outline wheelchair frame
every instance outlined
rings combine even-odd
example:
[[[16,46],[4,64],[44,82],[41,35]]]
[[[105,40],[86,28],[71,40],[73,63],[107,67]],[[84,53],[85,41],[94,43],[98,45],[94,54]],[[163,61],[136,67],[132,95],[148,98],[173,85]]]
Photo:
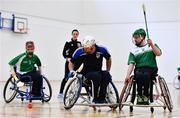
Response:
[[[71,80],[67,86],[65,91],[64,100],[64,108],[67,109],[71,109],[74,105],[89,106],[94,108],[95,111],[96,109],[96,107],[107,107],[107,106],[113,109],[113,110],[117,108],[119,104],[119,95],[117,90],[114,84],[113,84],[111,80],[107,88],[106,101],[109,103],[105,104],[96,104],[92,103],[92,99],[94,98],[94,88],[92,80],[91,81],[91,86],[85,86],[87,87],[91,87],[91,91],[86,91],[86,93],[81,93],[82,88],[84,83],[83,78],[85,78],[81,75],[77,73],[71,78],[70,78]],[[110,95],[114,93],[113,92],[114,90],[115,98],[116,96],[115,101],[111,100]],[[80,103],[76,103],[79,98],[83,99],[82,100]],[[110,84],[113,89],[113,91],[109,89],[110,86]],[[98,111],[100,111],[99,109]]]
[[[49,102],[52,96],[52,89],[49,81],[45,76],[41,75],[43,80],[42,82],[46,82],[47,86],[48,86],[49,94],[49,95],[42,90],[46,89],[43,83],[42,84],[41,92],[41,96],[36,97],[31,95],[32,85],[33,84],[32,79],[30,76],[25,76],[20,79],[24,78],[28,78],[29,80],[29,82],[24,82],[24,86],[22,86],[26,88],[26,90],[25,91],[20,89],[22,88],[20,87],[18,87],[16,83],[18,82],[11,76],[7,81],[4,87],[3,94],[4,100],[6,103],[10,103],[16,96],[17,99],[21,99],[22,102],[25,99],[30,101],[28,102],[32,102],[32,100],[41,100],[43,102]],[[8,92],[7,94],[6,92],[8,89],[12,90],[12,94],[8,99],[7,96]],[[11,85],[10,86],[10,87],[7,86]]]
[[[156,80],[152,80],[150,87],[150,99],[155,100],[155,102],[159,105],[140,105],[134,104],[135,98],[137,94],[135,93],[137,92],[136,88],[136,84],[134,79],[134,76],[131,76],[129,83],[125,84],[122,90],[120,95],[120,99],[119,110],[121,111],[124,105],[125,106],[130,106],[130,112],[134,111],[133,110],[133,106],[136,107],[150,107],[151,112],[153,113],[154,111],[154,107],[163,107],[164,109],[164,111],[167,107],[169,111],[172,112],[173,106],[169,90],[167,85],[163,77],[159,76],[156,77]],[[153,93],[153,84],[155,87],[156,94]],[[128,99],[131,94],[130,102],[127,102],[127,98]],[[158,88],[158,83],[159,84],[159,90]],[[160,88],[161,91],[159,91]]]

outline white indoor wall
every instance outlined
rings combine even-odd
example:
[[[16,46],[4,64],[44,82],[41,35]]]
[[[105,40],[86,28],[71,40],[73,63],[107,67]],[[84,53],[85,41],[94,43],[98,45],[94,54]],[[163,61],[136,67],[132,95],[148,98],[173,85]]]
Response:
[[[144,21],[143,16],[142,4],[145,4],[145,6],[149,22],[165,22],[178,21],[180,12],[179,8],[180,2],[179,0],[84,0],[83,8],[85,9],[83,14],[87,16],[85,17],[84,18],[84,24],[90,24],[88,25],[99,24],[123,24],[133,23],[133,24],[137,23],[141,23]]]
[[[6,14],[11,15],[11,13],[15,13],[16,15],[23,16],[28,18],[29,30],[28,34],[15,34],[9,31],[3,30],[0,31],[0,56],[2,57],[0,60],[1,67],[0,74],[4,81],[9,76],[7,63],[11,58],[24,50],[24,44],[26,40],[34,40],[36,44],[36,52],[40,57],[45,67],[44,70],[49,79],[57,80],[62,78],[64,74],[64,60],[62,56],[62,49],[66,40],[70,39],[70,34],[72,29],[77,28],[80,30],[80,39],[86,35],[92,35],[97,39],[98,43],[106,46],[111,53],[113,60],[111,73],[113,77],[113,80],[118,80],[123,81],[127,68],[127,60],[130,48],[132,47],[131,36],[134,30],[141,27],[145,28],[142,7],[142,3],[145,3],[146,7],[150,37],[159,45],[163,53],[162,57],[158,57],[159,73],[166,78],[168,82],[171,82],[176,73],[176,69],[180,64],[179,60],[180,58],[180,49],[178,45],[180,42],[180,16],[179,12],[180,4],[179,0],[144,0],[146,1],[138,0],[66,0],[68,1],[60,0],[54,0],[50,1],[46,0],[39,2],[32,0],[27,0],[23,2],[22,0],[14,0],[13,2],[9,0],[0,0],[0,9]]]
[[[70,24],[53,21],[51,21],[43,19],[36,18],[24,16],[21,17],[27,17],[29,26],[28,34],[20,34],[14,33],[8,30],[1,30],[0,32],[1,40],[1,44],[0,48],[1,52],[1,68],[2,66],[1,73],[1,80],[6,80],[9,75],[9,68],[8,63],[12,58],[25,51],[25,47],[24,45],[27,40],[31,40],[35,42],[36,48],[35,52],[40,58],[42,62],[44,72],[49,79],[53,79],[57,80],[62,78],[64,73],[64,61],[65,61],[62,56],[62,53],[63,47],[66,41],[70,40],[71,36],[71,30],[75,28],[79,28],[79,26]]]
[[[2,12],[2,17],[7,18],[12,18],[12,13],[19,17],[23,17],[28,18],[28,34],[20,34],[14,33],[9,30],[0,30],[0,55],[1,57],[0,62],[1,66],[0,73],[1,80],[6,80],[9,76],[9,68],[8,63],[12,58],[25,51],[24,43],[28,40],[33,40],[36,45],[36,53],[40,58],[42,62],[44,72],[49,79],[54,80],[59,80],[63,78],[64,74],[64,65],[65,61],[63,57],[62,58],[62,53],[63,47],[66,41],[70,40],[71,36],[71,31],[76,28],[80,30],[80,26],[77,22],[81,22],[80,16],[81,14],[80,1],[76,2],[74,1],[70,2],[66,1],[46,1],[44,2],[40,1],[26,0],[28,1],[16,0],[12,1],[6,0],[0,0],[0,12]]]
[[[76,23],[81,23],[82,21],[82,0],[0,0],[1,8],[1,10],[10,11],[14,13],[19,13],[34,17],[36,16],[39,17],[46,19],[60,21],[58,22]]]
[[[143,0],[136,1],[130,0],[125,1],[111,0],[99,0],[97,1],[90,1],[85,3],[84,7],[86,10],[87,17],[85,17],[85,22],[84,28],[87,29],[86,32],[90,32],[91,34],[95,35],[100,44],[108,45],[107,46],[112,54],[113,61],[112,68],[111,72],[114,80],[119,80],[123,81],[126,75],[127,67],[127,61],[130,48],[132,47],[131,36],[134,30],[141,27],[145,28],[143,13],[142,8],[142,4],[145,3],[146,7],[146,11],[149,29],[150,38],[159,45],[163,52],[162,56],[158,57],[157,58],[159,69],[159,74],[165,77],[168,82],[172,82],[173,78],[177,73],[177,68],[180,64],[179,59],[180,61],[180,53],[179,49],[180,39],[180,26],[179,28],[180,20],[180,13],[179,9],[180,5],[180,1],[176,0],[160,0],[156,1],[150,0],[143,1]]]
[[[112,73],[114,81],[115,80],[121,80],[121,81],[125,78],[127,69],[127,63],[129,52],[133,45],[132,40],[131,42],[132,37],[131,37],[134,30],[140,27],[144,27],[144,23],[138,23],[136,24],[126,24],[122,25],[122,24],[111,25],[97,26],[98,25],[90,26],[86,26],[87,31],[96,36],[96,38],[98,41],[98,43],[107,46],[112,55],[112,60],[113,60],[111,73]],[[149,23],[149,30],[150,36],[154,43],[157,43],[161,49],[163,53],[162,56],[158,57],[157,58],[158,63],[159,67],[159,74],[165,77],[168,82],[172,82],[173,77],[177,74],[176,68],[179,66],[179,55],[178,46],[179,44],[178,33],[180,33],[178,28],[177,23]]]

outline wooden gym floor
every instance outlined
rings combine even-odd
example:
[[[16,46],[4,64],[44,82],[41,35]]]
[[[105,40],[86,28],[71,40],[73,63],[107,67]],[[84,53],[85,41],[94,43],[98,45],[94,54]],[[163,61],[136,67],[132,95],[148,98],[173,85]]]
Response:
[[[53,91],[53,95],[51,100],[49,103],[45,103],[43,104],[39,101],[33,101],[33,108],[31,109],[27,108],[28,101],[20,102],[22,101],[18,99],[14,99],[11,103],[5,103],[3,97],[3,90],[5,82],[1,81],[0,84],[1,91],[0,92],[0,104],[1,102],[0,109],[0,118],[22,118],[26,117],[35,118],[93,118],[97,117],[102,118],[122,118],[120,117],[127,118],[131,117],[134,118],[180,118],[180,88],[179,90],[174,88],[172,84],[168,84],[173,102],[174,108],[171,114],[168,110],[163,111],[165,110],[162,108],[154,108],[154,113],[152,114],[149,109],[149,108],[134,107],[134,109],[133,113],[129,113],[129,107],[125,106],[120,113],[118,108],[116,111],[110,111],[112,110],[108,107],[103,107],[101,108],[101,112],[96,111],[95,113],[92,108],[85,106],[75,106],[70,110],[65,110],[63,106],[63,103],[57,98],[57,94],[59,90],[60,81],[51,81],[51,83]],[[115,84],[119,91],[119,94],[123,86],[123,83],[117,82]]]

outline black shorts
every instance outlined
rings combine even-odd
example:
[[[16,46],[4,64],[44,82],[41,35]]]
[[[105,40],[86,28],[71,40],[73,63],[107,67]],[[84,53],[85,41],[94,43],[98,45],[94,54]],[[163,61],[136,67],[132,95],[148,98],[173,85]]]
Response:
[[[158,68],[146,67],[138,67],[140,68],[135,68],[134,73],[135,77],[134,78],[136,81],[136,78],[140,76],[144,76],[148,75],[151,79],[151,80],[155,80],[156,78],[155,77],[157,76]]]

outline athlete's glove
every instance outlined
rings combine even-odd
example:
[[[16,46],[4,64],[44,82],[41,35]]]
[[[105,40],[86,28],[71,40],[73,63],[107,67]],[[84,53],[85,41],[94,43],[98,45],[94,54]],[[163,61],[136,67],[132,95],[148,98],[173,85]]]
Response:
[[[71,70],[68,74],[68,78],[73,77],[74,76],[76,72],[73,70]]]

